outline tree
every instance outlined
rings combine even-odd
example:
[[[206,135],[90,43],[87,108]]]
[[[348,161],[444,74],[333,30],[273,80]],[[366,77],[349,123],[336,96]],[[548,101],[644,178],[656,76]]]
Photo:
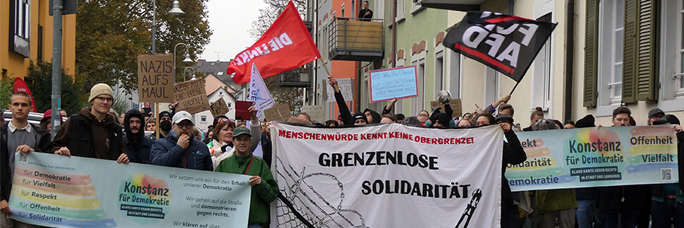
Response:
[[[0,110],[6,109],[10,103],[10,96],[13,92],[13,86],[14,82],[12,77],[5,77],[7,78],[0,79]],[[2,118],[2,112],[0,112],[0,118]]]
[[[32,93],[37,111],[40,112],[44,112],[51,108],[52,100],[52,64],[38,59],[38,62],[31,61],[28,74],[24,79]],[[61,70],[62,78],[62,85],[61,96],[62,108],[68,112],[66,113],[77,113],[84,107],[88,106],[87,100],[89,89],[85,90],[83,88],[83,80],[73,81],[71,76],[65,74],[63,69]]]
[[[275,82],[277,77],[281,75],[294,74],[298,75],[302,68],[298,68],[290,71],[284,72],[278,75],[263,79],[272,96],[277,104],[282,104],[287,103],[294,112],[295,113],[299,112],[304,103],[303,96],[304,92],[303,88],[291,87],[278,87]],[[256,21],[252,22],[252,28],[250,31],[251,35],[255,40],[261,37],[272,24],[280,14],[287,6],[289,0],[265,0],[263,1],[268,4],[266,8],[260,9],[260,15]],[[307,0],[293,0],[294,4],[297,8],[300,15],[305,19]]]
[[[76,46],[76,69],[77,78],[85,78],[84,88],[88,88],[97,83],[101,82],[113,85],[120,80],[125,91],[133,91],[137,89],[137,55],[151,53],[153,14],[153,1],[156,1],[156,53],[166,53],[173,54],[173,48],[178,43],[187,43],[190,56],[194,59],[204,50],[204,46],[208,44],[211,31],[208,24],[206,6],[207,0],[188,0],[180,1],[180,7],[186,13],[182,15],[171,15],[167,13],[172,8],[172,1],[168,0],[79,0],[79,11],[77,19]],[[185,48],[179,48],[177,54],[177,79],[181,79],[184,67],[193,65],[182,63],[185,52]]]

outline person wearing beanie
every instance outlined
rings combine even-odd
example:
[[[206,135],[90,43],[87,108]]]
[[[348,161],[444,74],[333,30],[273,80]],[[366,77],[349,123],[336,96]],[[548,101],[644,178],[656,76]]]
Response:
[[[653,108],[655,109],[651,109],[648,113],[648,126],[653,125],[653,122],[658,121],[660,121],[663,116],[665,116],[665,115],[664,111],[658,108]]]
[[[248,181],[251,187],[251,196],[248,221],[248,228],[255,228],[268,227],[270,216],[270,203],[276,200],[279,190],[276,182],[267,163],[262,159],[253,155],[253,150],[251,147],[253,132],[244,127],[238,127],[233,130],[234,155],[222,160],[214,171],[235,174],[242,174],[250,176]],[[252,119],[255,119],[255,114]]]
[[[652,228],[671,227],[670,223],[673,222],[675,228],[684,227],[684,211],[677,207],[683,207],[684,195],[680,189],[684,189],[684,184],[681,180],[679,183],[651,185],[651,194],[649,195],[650,203],[650,216],[652,220]],[[661,120],[653,121],[653,125],[673,124],[676,132],[677,142],[677,154],[678,164],[684,164],[684,134],[679,120],[676,116],[669,114],[662,116]],[[684,175],[684,168],[680,165],[678,168],[678,175]]]
[[[125,133],[124,144],[125,150],[130,162],[148,164],[150,163],[150,154],[151,148],[154,142],[152,139],[145,137],[142,121],[144,120],[144,115],[139,111],[135,109],[130,109],[125,115],[123,122]]]
[[[116,124],[115,117],[108,114],[113,104],[113,92],[110,86],[104,83],[100,83],[93,86],[90,93],[89,100],[91,107],[86,107],[80,110],[78,114],[73,115],[65,122],[53,140],[52,143],[54,153],[66,156],[75,156],[114,160],[120,163],[129,163],[123,144],[123,128],[118,124]]]
[[[356,112],[358,113],[354,113],[351,123],[352,121],[353,125],[364,125],[369,124],[368,119],[367,121],[367,117],[364,113]],[[347,121],[345,121],[345,125],[347,125]]]
[[[189,169],[213,171],[213,165],[211,155],[207,146],[193,135],[195,125],[191,114],[186,111],[180,111],[175,113],[172,119],[172,129],[170,133],[167,137],[155,141],[152,146],[151,153],[151,163],[157,165]]]

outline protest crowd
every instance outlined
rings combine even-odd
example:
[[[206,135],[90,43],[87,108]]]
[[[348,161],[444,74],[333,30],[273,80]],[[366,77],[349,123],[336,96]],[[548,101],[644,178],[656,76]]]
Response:
[[[248,228],[271,227],[271,207],[282,194],[271,169],[275,161],[270,129],[272,120],[257,117],[260,111],[255,104],[247,109],[250,118],[231,119],[223,115],[216,116],[208,132],[203,134],[196,128],[192,112],[176,109],[177,102],[171,105],[171,110],[157,113],[146,113],[133,109],[121,114],[111,109],[116,95],[108,84],[100,83],[92,86],[88,99],[89,105],[75,114],[59,113],[66,118],[53,139],[50,134],[52,110],[48,110],[38,126],[28,122],[28,115],[33,106],[31,96],[24,92],[13,92],[8,107],[12,120],[0,122],[0,227],[41,227],[15,220],[10,206],[16,162],[23,155],[33,153],[49,153],[69,157],[73,156],[115,161],[124,169],[128,163],[135,163],[212,172],[247,175],[251,186],[248,222]],[[382,110],[365,109],[361,112],[351,112],[338,86],[337,79],[330,75],[327,81],[334,90],[334,96],[339,112],[339,119],[313,119],[304,111],[287,118],[288,124],[315,128],[336,129],[353,128],[362,125],[407,125],[412,129],[429,128],[445,131],[456,131],[498,125],[503,133],[503,148],[494,148],[502,153],[500,192],[500,228],[575,228],[636,228],[667,228],[671,227],[684,228],[684,186],[680,183],[649,185],[633,185],[513,192],[505,174],[510,167],[525,162],[529,158],[517,134],[527,132],[581,128],[603,128],[645,125],[673,125],[677,138],[677,162],[682,161],[681,153],[684,149],[684,133],[678,118],[657,108],[651,110],[647,116],[632,116],[629,108],[621,106],[612,111],[612,126],[596,125],[594,116],[588,115],[576,120],[556,120],[547,118],[540,107],[530,113],[530,126],[521,127],[514,124],[514,108],[508,101],[516,98],[506,94],[493,103],[455,117],[448,90],[440,92],[438,99],[441,107],[421,111],[414,116],[395,112],[394,108],[397,98],[392,99]],[[272,52],[289,56],[285,48],[297,39],[296,34],[283,33],[289,42]],[[233,79],[241,84],[249,81],[251,72],[237,66],[231,68],[243,70]],[[368,1],[364,1],[364,9],[357,14],[364,21],[374,13],[368,9]],[[246,67],[252,67],[251,59],[236,60]],[[317,58],[308,58],[301,61],[305,63]],[[397,205],[405,208],[412,205]],[[524,71],[516,73],[522,77]],[[681,178],[682,167],[678,171]]]
[[[149,117],[137,110],[131,110],[120,116],[110,112],[113,98],[112,90],[107,84],[98,84],[92,87],[89,99],[91,106],[85,107],[77,114],[71,115],[63,124],[56,137],[51,141],[47,124],[35,125],[26,121],[32,105],[29,94],[21,92],[12,93],[9,109],[13,118],[0,126],[1,166],[2,171],[0,212],[2,210],[1,227],[29,227],[33,226],[9,218],[12,212],[8,205],[13,175],[15,152],[28,153],[36,151],[52,153],[67,156],[75,156],[111,160],[124,164],[131,162],[181,168],[250,175],[250,185],[259,187],[253,188],[249,219],[250,227],[269,227],[269,204],[273,202],[278,194],[278,187],[270,171],[271,161],[270,123],[256,118],[257,109],[253,106],[248,109],[252,115],[251,121],[235,120],[222,116],[215,119],[211,131],[202,136],[196,132],[191,114],[185,111],[161,112],[156,116],[162,120],[159,127],[150,124]],[[677,227],[684,225],[683,196],[681,184],[621,186],[512,192],[504,176],[501,183],[501,227],[669,227],[673,224]],[[350,112],[337,86],[335,78],[329,76],[329,84],[336,89],[335,96],[340,112],[340,120],[313,120],[304,112],[289,118],[289,123],[328,128],[334,128],[357,125],[394,123],[424,128],[453,129],[470,128],[498,124],[503,130],[506,140],[504,146],[502,170],[505,174],[508,164],[520,164],[527,159],[515,132],[610,126],[595,126],[593,115],[588,115],[576,121],[568,120],[564,122],[544,118],[543,112],[536,110],[530,114],[531,126],[522,129],[514,124],[514,108],[508,102],[511,96],[503,96],[493,104],[452,119],[452,109],[449,105],[449,97],[440,97],[440,102],[444,103],[444,110],[437,108],[431,111],[423,110],[416,116],[406,116],[393,110],[394,99],[379,112],[369,109],[355,113]],[[684,134],[678,118],[657,108],[650,111],[648,116],[642,119],[649,125],[674,124],[679,142],[678,154],[684,149]],[[619,107],[613,111],[613,126],[635,126],[637,118],[632,117],[629,108]],[[251,154],[258,145],[262,146],[262,156],[258,157]],[[160,131],[158,140],[155,134],[144,136],[146,131]],[[51,114],[49,110],[45,116],[48,120]]]

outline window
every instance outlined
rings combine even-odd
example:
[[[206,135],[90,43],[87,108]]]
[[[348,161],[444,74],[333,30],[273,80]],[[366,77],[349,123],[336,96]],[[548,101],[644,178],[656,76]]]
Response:
[[[622,101],[622,81],[624,38],[624,5],[624,0],[608,0],[600,2],[599,11],[599,24],[598,77],[598,106],[602,106],[619,105]],[[612,106],[608,108],[612,110]]]
[[[12,33],[10,36],[10,48],[14,51],[20,54],[25,57],[30,57],[29,41],[30,43],[30,0],[11,0],[11,29]]]
[[[345,5],[346,4],[342,3],[341,8],[341,17],[346,17],[345,14]]]
[[[200,122],[202,123],[206,123],[207,119],[207,116],[203,115],[201,115],[201,119]]]
[[[678,51],[676,60],[677,66],[675,73],[677,77],[678,81],[676,84],[678,88],[677,95],[679,97],[684,97],[684,37],[684,0],[680,0],[676,9],[679,11],[677,15],[677,27],[679,31],[677,31],[677,43],[676,41],[677,46],[676,50]]]
[[[396,14],[395,20],[396,22],[400,22],[404,20],[405,18],[404,14],[405,10],[405,4],[404,0],[396,0]],[[391,26],[391,23],[387,23],[390,24]]]
[[[671,111],[682,110],[684,106],[684,0],[666,1],[661,2],[662,12],[663,12],[660,32],[661,36],[659,42],[661,43],[660,47],[660,60],[673,60],[671,61],[660,61],[660,71],[661,97],[657,106],[665,111]]]
[[[532,87],[536,92],[531,94],[531,101],[530,110],[534,110],[535,107],[540,107],[545,111],[550,111],[551,107],[552,94],[552,47],[553,47],[551,39],[546,41],[546,42],[538,54],[533,64],[533,72]],[[535,7],[535,16],[537,17],[537,21],[548,22],[553,22],[553,14],[549,11],[553,11],[553,2],[548,2],[546,3]],[[538,17],[537,15],[542,15]]]
[[[439,52],[435,54],[435,68],[434,75],[435,87],[434,85],[435,96],[435,98],[440,91],[445,89],[444,86],[444,55],[444,51],[439,51]]]
[[[410,10],[411,14],[415,14],[419,12],[425,8],[425,7],[421,6],[423,5],[421,4],[422,0],[412,0],[412,5]]]
[[[499,98],[500,84],[499,85],[500,74],[495,70],[485,65],[485,72],[484,95],[485,99],[483,105],[479,107],[483,109],[487,106],[494,103]]]
[[[460,54],[452,51],[448,51],[449,55],[448,74],[447,80],[449,85],[448,90],[451,93],[452,97],[462,97],[461,92],[461,64],[462,58]]]

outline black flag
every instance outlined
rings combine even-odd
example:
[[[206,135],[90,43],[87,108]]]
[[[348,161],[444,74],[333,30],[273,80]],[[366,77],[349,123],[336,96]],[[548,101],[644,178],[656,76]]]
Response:
[[[468,12],[458,26],[449,31],[443,43],[447,47],[457,52],[474,59],[502,73],[520,83],[527,70],[555,27],[556,23],[542,22],[519,17],[485,11],[483,12]]]

